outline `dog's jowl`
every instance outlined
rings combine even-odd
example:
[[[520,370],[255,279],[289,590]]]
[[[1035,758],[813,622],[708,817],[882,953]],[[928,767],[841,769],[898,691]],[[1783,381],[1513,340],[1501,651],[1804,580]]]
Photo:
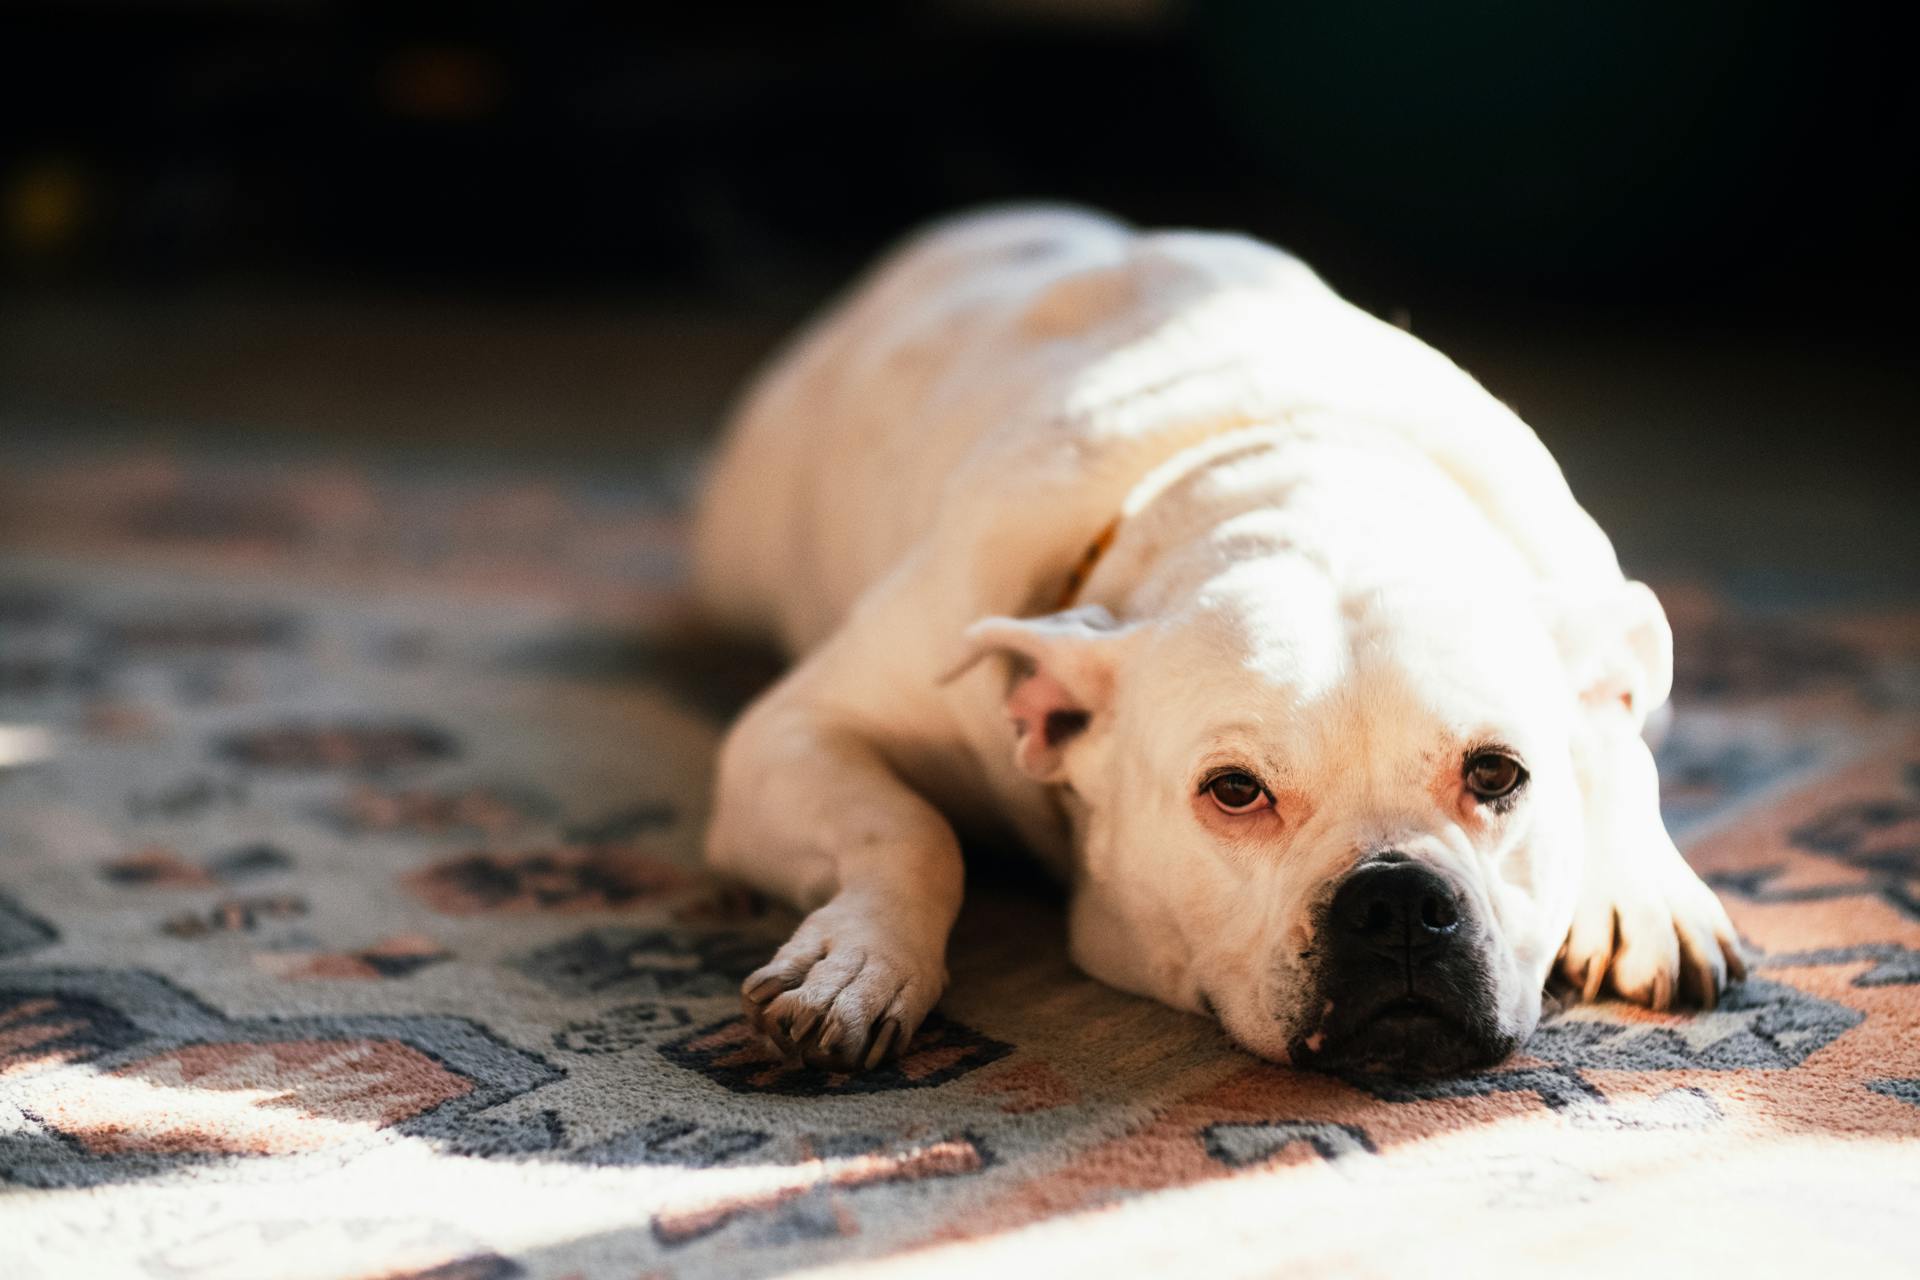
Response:
[[[888,257],[760,378],[732,427],[701,503],[696,550],[699,592],[715,620],[777,640],[798,662],[730,731],[707,845],[712,862],[809,912],[792,939],[743,985],[754,1023],[788,1054],[839,1070],[871,1066],[900,1051],[941,995],[963,876],[953,822],[998,824],[1071,885],[1070,946],[1078,964],[1112,985],[1217,1018],[1240,1045],[1277,1061],[1352,1070],[1453,1071],[1498,1061],[1530,1034],[1555,967],[1588,999],[1606,990],[1654,1007],[1711,1002],[1742,967],[1729,920],[1665,833],[1643,725],[1669,693],[1672,637],[1653,592],[1623,576],[1608,540],[1574,500],[1553,460],[1525,424],[1436,351],[1344,303],[1297,259],[1241,236],[1136,230],[1081,210],[1019,208],[936,225]]]

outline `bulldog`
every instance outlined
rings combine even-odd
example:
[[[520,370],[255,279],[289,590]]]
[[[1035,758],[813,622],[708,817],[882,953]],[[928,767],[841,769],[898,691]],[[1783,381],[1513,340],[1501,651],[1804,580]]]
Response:
[[[759,376],[730,427],[699,502],[694,545],[696,591],[713,620],[777,641],[798,663],[734,724],[721,750],[706,849],[711,863],[806,912],[793,937],[742,986],[749,1018],[788,1058],[835,1070],[871,1068],[904,1049],[947,985],[944,950],[962,898],[961,830],[1008,834],[1067,882],[1070,955],[1098,980],[1218,1021],[1244,1049],[1283,1064],[1421,1075],[1496,1063],[1535,1029],[1555,969],[1585,999],[1607,991],[1655,1009],[1712,1003],[1744,967],[1730,920],[1665,832],[1645,726],[1670,693],[1671,632],[1654,593],[1623,575],[1611,546],[1524,422],[1438,352],[1343,301],[1294,256],[1240,235],[1134,229],[1086,210],[1043,207],[990,211],[938,223],[889,255]]]

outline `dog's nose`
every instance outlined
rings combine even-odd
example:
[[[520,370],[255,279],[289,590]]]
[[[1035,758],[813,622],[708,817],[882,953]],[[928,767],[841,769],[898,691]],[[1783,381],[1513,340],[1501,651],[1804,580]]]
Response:
[[[1425,959],[1453,945],[1461,936],[1462,903],[1459,892],[1444,877],[1422,864],[1408,860],[1381,860],[1370,862],[1350,873],[1337,891],[1331,905],[1330,920],[1343,940],[1377,954]]]

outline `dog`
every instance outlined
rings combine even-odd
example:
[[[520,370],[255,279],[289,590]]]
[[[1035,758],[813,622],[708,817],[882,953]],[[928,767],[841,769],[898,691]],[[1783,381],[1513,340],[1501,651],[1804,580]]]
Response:
[[[1089,210],[1033,206],[962,215],[922,231],[884,259],[754,381],[726,435],[697,507],[693,554],[697,599],[715,622],[778,642],[798,663],[743,713],[722,744],[706,848],[710,864],[804,910],[797,932],[741,988],[748,1017],[790,1060],[839,1071],[870,1069],[902,1051],[946,987],[945,947],[962,899],[961,829],[1010,835],[1066,882],[1072,958],[1104,983],[1208,1017],[1252,1054],[1304,1067],[1424,1074],[1470,1070],[1502,1060],[1534,1031],[1554,971],[1587,1000],[1606,990],[1653,1009],[1712,1004],[1745,971],[1734,927],[1663,828],[1646,725],[1670,694],[1672,634],[1654,593],[1630,579],[1533,431],[1444,356],[1345,302],[1294,256],[1238,234],[1138,230]]]

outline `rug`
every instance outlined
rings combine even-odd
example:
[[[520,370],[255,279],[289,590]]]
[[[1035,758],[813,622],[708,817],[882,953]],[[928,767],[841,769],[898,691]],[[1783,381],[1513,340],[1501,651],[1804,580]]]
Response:
[[[1911,601],[1829,600],[1812,584],[1662,580],[1679,636],[1678,715],[1662,750],[1667,813],[1690,859],[1723,895],[1754,959],[1753,976],[1709,1015],[1654,1014],[1611,1003],[1565,1009],[1511,1061],[1474,1077],[1407,1084],[1290,1072],[1244,1056],[1209,1023],[1099,987],[1069,965],[1057,891],[1004,869],[977,871],[953,946],[951,991],[900,1062],[848,1077],[783,1066],[747,1032],[735,992],[793,925],[792,916],[697,867],[712,753],[725,720],[772,672],[766,661],[691,631],[681,582],[687,459],[664,459],[613,479],[508,468],[43,450],[6,453],[0,480],[0,1273],[10,1279],[744,1277],[792,1273],[1177,1275],[1682,1272],[1915,1274],[1920,1268],[1920,623]]]

